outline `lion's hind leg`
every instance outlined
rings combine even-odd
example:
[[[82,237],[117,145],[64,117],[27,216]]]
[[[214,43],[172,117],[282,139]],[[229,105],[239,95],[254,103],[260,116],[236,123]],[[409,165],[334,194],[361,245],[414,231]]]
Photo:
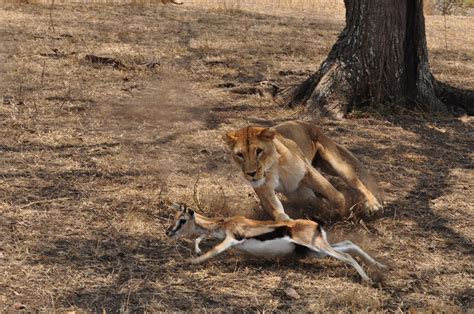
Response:
[[[364,204],[365,208],[369,213],[373,213],[383,208],[379,201],[368,187],[363,182],[360,177],[361,176],[370,180],[370,176],[357,159],[346,149],[340,145],[337,144],[328,138],[327,137],[323,143],[319,142],[317,144],[319,157],[323,159],[337,174],[340,177],[344,180],[344,182],[361,193],[365,200]]]

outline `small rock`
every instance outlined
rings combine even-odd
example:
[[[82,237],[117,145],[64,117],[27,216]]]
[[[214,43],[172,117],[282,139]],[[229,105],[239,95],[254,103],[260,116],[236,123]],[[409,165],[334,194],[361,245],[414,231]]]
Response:
[[[289,287],[284,290],[284,291],[288,296],[294,299],[300,299],[300,295],[298,294],[294,288],[290,287]]]
[[[12,102],[13,97],[9,95],[4,95],[3,98],[3,104],[6,105],[10,105]]]
[[[26,306],[25,305],[18,302],[16,302],[11,306],[16,310],[21,310],[26,308]]]

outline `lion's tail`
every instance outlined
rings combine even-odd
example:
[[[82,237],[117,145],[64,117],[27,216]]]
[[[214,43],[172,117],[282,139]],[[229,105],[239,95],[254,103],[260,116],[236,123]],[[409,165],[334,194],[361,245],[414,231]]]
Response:
[[[378,186],[374,178],[366,169],[358,159],[347,149],[341,145],[336,143],[337,148],[341,156],[349,163],[353,166],[359,177],[363,183],[382,204],[383,201],[383,194],[381,190]]]

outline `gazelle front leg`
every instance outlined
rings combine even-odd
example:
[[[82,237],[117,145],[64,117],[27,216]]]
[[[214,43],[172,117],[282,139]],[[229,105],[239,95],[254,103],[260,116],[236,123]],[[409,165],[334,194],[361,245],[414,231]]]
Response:
[[[203,255],[195,258],[188,259],[186,263],[196,264],[201,263],[223,252],[238,243],[238,241],[233,238],[234,237],[228,236],[224,239],[224,241],[214,247]]]
[[[283,206],[281,202],[276,195],[274,190],[268,187],[264,186],[262,187],[254,189],[262,204],[262,206],[267,213],[274,217],[275,221],[283,221],[292,220],[285,212]]]
[[[196,254],[201,255],[202,253],[201,249],[199,247],[200,242],[207,236],[204,234],[201,235],[197,238],[195,239],[194,248]]]

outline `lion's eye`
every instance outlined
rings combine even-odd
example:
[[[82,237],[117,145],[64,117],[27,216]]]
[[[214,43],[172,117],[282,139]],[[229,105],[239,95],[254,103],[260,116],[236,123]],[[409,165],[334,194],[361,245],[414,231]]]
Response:
[[[259,156],[263,153],[263,149],[259,148],[257,148],[256,152],[257,156]]]
[[[238,158],[243,159],[244,157],[242,153],[238,153],[236,154]]]

